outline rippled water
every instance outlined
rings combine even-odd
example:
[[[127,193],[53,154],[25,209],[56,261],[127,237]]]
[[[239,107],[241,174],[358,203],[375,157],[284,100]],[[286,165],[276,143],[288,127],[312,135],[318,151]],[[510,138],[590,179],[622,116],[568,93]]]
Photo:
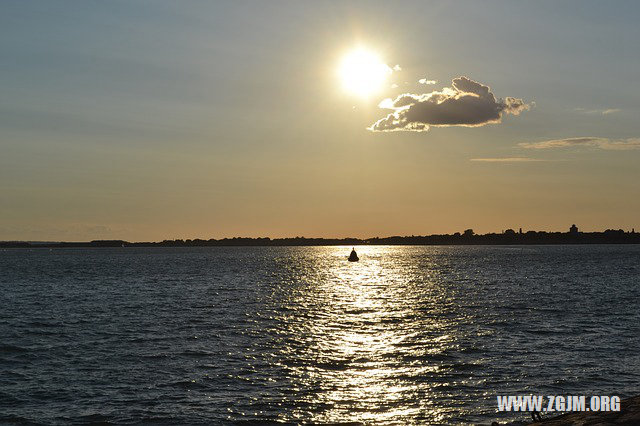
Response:
[[[360,263],[345,262],[351,247],[28,250],[0,250],[0,421],[55,423],[87,422],[193,424],[229,422],[331,422],[448,424],[490,421],[507,417],[496,414],[496,394],[632,394],[640,391],[640,246],[433,247],[359,247]]]

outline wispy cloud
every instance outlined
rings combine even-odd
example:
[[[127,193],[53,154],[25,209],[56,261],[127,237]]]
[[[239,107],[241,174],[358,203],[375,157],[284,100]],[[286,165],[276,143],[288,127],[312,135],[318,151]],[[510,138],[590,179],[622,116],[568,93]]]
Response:
[[[525,142],[517,144],[521,147],[527,149],[546,149],[565,148],[586,147],[607,150],[631,150],[640,149],[640,138],[615,139],[596,137],[573,137],[575,138],[556,139],[537,142]]]
[[[500,123],[503,114],[510,114],[517,115],[531,107],[521,99],[509,97],[503,99],[495,97],[489,87],[461,75],[452,81],[452,87],[446,87],[441,90],[423,94],[403,94],[394,99],[385,99],[379,104],[381,108],[393,110],[392,112],[369,127],[370,131],[414,131],[423,132],[428,130],[430,126],[454,126],[477,127],[492,123]]]
[[[433,85],[437,83],[437,81],[435,80],[429,80],[425,78],[423,78],[418,80],[418,82],[421,84],[429,85]]]
[[[499,157],[495,158],[473,158],[469,161],[476,162],[489,162],[506,163],[529,162],[534,162],[545,161],[545,160],[527,157]]]
[[[584,108],[575,108],[575,111],[579,112],[583,114],[594,115],[607,115],[619,112],[622,110],[618,108],[598,109],[593,109],[589,110]]]

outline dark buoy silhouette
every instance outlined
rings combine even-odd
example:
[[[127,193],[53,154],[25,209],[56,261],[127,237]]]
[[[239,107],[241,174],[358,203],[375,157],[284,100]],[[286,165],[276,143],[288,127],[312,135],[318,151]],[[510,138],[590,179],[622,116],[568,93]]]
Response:
[[[360,260],[359,259],[355,250],[353,247],[350,255],[348,259],[348,261],[352,262],[356,262]]]

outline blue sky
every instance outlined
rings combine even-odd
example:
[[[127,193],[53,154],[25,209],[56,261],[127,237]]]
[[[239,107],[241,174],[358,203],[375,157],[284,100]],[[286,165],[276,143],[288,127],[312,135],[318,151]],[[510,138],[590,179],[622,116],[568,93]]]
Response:
[[[0,239],[69,239],[124,238],[130,240],[236,236],[362,236],[453,232],[470,226],[483,233],[521,226],[526,229],[564,229],[575,222],[585,229],[637,227],[640,129],[638,125],[640,6],[636,2],[554,1],[518,2],[225,2],[11,1],[3,3],[0,19],[0,89],[0,197]],[[530,105],[529,110],[480,127],[432,127],[426,132],[375,133],[365,129],[388,113],[376,107],[382,99],[408,93],[419,95],[451,86],[451,80],[462,75],[489,87],[497,98],[515,97]],[[387,64],[402,67],[391,77],[398,86],[366,100],[352,98],[341,89],[334,72],[342,56],[358,44],[378,52]],[[523,148],[523,143],[539,143],[551,140],[566,141],[551,148]],[[419,78],[438,80],[433,87],[417,84]],[[577,137],[594,138],[584,143],[571,143]]]

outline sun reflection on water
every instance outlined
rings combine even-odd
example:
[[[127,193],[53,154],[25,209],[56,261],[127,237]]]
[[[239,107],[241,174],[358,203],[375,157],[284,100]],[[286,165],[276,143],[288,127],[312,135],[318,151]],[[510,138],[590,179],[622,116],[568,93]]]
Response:
[[[444,353],[453,344],[453,340],[443,326],[437,302],[446,297],[436,285],[430,286],[422,279],[415,281],[410,269],[400,263],[394,254],[394,247],[355,247],[361,259],[358,263],[346,262],[350,247],[323,248],[323,256],[316,256],[320,263],[313,266],[324,276],[297,294],[295,303],[304,305],[312,314],[298,330],[305,347],[302,353],[292,354],[303,361],[295,367],[294,375],[302,378],[300,397],[305,406],[312,406],[313,410],[301,409],[293,415],[298,419],[325,422],[404,423],[407,419],[437,421],[444,415],[431,404],[433,396],[429,394],[432,387],[444,383],[432,383],[428,378],[437,375],[440,366],[429,359]],[[415,282],[421,282],[421,288],[415,288]],[[431,293],[431,298],[425,298],[425,293]]]

